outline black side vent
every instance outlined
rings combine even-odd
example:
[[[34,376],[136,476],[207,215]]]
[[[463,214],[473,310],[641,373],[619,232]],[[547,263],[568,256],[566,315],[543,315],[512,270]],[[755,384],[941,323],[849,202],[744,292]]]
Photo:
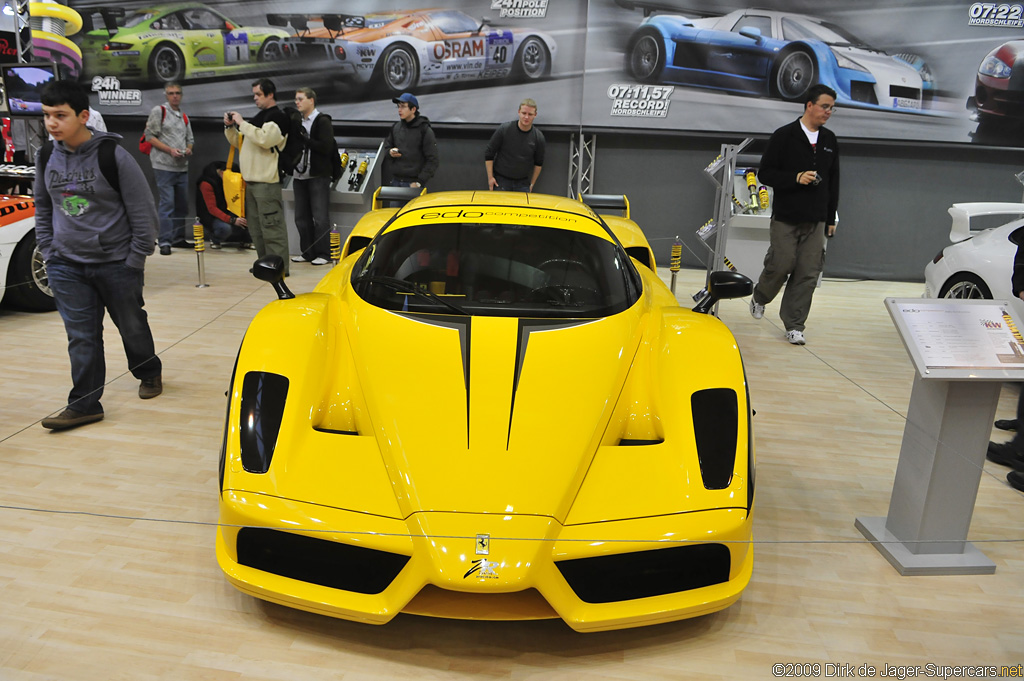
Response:
[[[713,388],[694,392],[691,396],[691,406],[697,450],[703,483],[706,489],[723,489],[729,486],[734,468],[737,444],[738,420],[738,403],[735,391],[729,388]]]
[[[661,444],[665,440],[659,439],[648,440],[640,439],[623,439],[618,442],[617,446],[647,446]]]
[[[267,372],[247,372],[243,380],[239,424],[241,456],[243,468],[248,472],[262,474],[269,470],[282,422],[289,382],[287,378],[281,375]]]
[[[242,565],[307,583],[364,594],[379,594],[389,586],[409,560],[408,556],[355,546],[271,529],[247,527],[240,529],[237,540],[238,562]]]
[[[653,270],[652,264],[650,261],[650,252],[646,247],[638,246],[625,248],[627,254],[648,268]]]
[[[348,256],[365,248],[372,240],[370,237],[360,236],[352,236],[348,244],[349,248],[348,252],[343,255],[343,258]]]
[[[721,544],[699,544],[631,553],[569,560],[555,563],[562,575],[577,596],[586,603],[610,603],[681,592],[727,582],[729,578],[731,560],[729,549]]]

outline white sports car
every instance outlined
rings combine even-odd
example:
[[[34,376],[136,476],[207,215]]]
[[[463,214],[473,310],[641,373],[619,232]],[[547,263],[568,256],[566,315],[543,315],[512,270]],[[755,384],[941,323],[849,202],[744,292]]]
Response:
[[[282,50],[286,58],[300,59],[329,68],[335,77],[359,86],[371,86],[391,94],[413,90],[420,84],[508,78],[529,82],[549,76],[557,46],[551,36],[535,30],[492,27],[457,10],[430,9],[372,13],[363,16],[332,14],[302,15],[269,14],[267,22],[277,26],[290,26],[297,34],[282,41]],[[323,26],[309,27],[310,20]]]
[[[1024,301],[1013,296],[1011,290],[1011,277],[1016,244],[1010,237],[1013,232],[1024,225],[1024,203],[957,203],[948,209],[953,219],[950,238],[954,243],[944,248],[925,268],[925,297],[942,298],[1005,299],[1010,300],[1016,320],[1024,321]],[[971,218],[994,215],[1008,215],[1016,218],[1001,226],[979,231],[971,231]]]
[[[35,204],[31,197],[16,195],[0,195],[0,301],[26,309],[45,311],[55,309],[53,295],[49,287],[44,263],[36,245],[34,227]]]

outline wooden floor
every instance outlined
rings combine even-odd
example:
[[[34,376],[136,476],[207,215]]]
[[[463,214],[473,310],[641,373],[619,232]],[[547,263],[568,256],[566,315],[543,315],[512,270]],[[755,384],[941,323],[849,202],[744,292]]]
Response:
[[[107,329],[106,421],[56,434],[39,427],[38,420],[63,408],[69,384],[69,365],[58,315],[0,312],[0,680],[229,680],[524,679],[768,679],[774,663],[794,662],[827,664],[872,665],[976,665],[1024,663],[1024,496],[1005,484],[1006,469],[987,462],[969,536],[998,567],[991,576],[901,577],[854,527],[854,517],[886,515],[910,391],[913,371],[882,303],[884,296],[918,297],[921,284],[826,281],[816,297],[803,348],[786,344],[774,304],[760,323],[749,318],[746,300],[723,302],[720,316],[734,330],[744,355],[754,404],[757,451],[756,556],[753,579],[737,604],[715,615],[648,628],[586,635],[576,634],[559,621],[508,623],[443,621],[403,615],[382,628],[345,622],[260,602],[229,587],[214,559],[218,457],[228,376],[247,322],[274,294],[247,273],[253,253],[225,250],[206,253],[207,288],[196,288],[196,257],[188,251],[149,258],[146,302],[164,369],[165,394],[151,401],[140,401],[114,329]],[[298,292],[309,291],[325,269],[295,265],[288,284]],[[700,285],[703,272],[682,272],[678,292],[684,302]],[[1012,415],[1016,396],[1006,388],[999,414]]]

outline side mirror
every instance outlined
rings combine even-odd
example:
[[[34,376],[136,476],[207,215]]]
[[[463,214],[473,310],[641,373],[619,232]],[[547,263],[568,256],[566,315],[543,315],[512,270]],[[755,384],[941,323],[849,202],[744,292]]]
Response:
[[[760,29],[755,28],[751,27],[745,27],[740,29],[739,33],[743,36],[753,40],[757,43],[761,42],[763,38]]]
[[[268,255],[256,260],[250,271],[257,279],[270,283],[274,288],[279,298],[283,300],[295,298],[295,296],[287,287],[284,283],[284,270],[285,266],[283,258],[277,255]]]
[[[752,294],[754,284],[750,278],[737,272],[727,271],[717,271],[712,273],[709,278],[708,293],[698,302],[692,311],[707,314],[720,300],[744,297]]]
[[[225,21],[223,30],[228,33],[234,31],[236,27],[229,21]]]

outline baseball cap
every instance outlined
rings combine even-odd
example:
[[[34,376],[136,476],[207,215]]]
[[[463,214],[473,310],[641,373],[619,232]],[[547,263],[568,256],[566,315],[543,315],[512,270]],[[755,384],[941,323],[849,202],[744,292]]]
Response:
[[[393,103],[401,103],[403,102],[408,104],[412,107],[419,109],[419,105],[417,99],[413,94],[406,92],[397,97],[392,99]]]

